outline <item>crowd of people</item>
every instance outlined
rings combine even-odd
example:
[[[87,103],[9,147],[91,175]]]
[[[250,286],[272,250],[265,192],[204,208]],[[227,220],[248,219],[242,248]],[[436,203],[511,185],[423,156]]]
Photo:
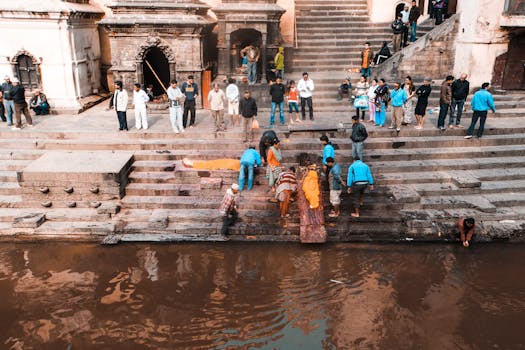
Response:
[[[19,130],[23,127],[22,118],[22,114],[24,115],[27,127],[33,127],[33,121],[29,109],[33,110],[36,116],[49,114],[50,108],[45,94],[38,89],[34,90],[33,94],[28,103],[26,102],[25,89],[17,77],[11,79],[11,76],[4,76],[4,82],[0,87],[0,117],[3,122],[7,122],[7,125],[11,127],[15,130]]]

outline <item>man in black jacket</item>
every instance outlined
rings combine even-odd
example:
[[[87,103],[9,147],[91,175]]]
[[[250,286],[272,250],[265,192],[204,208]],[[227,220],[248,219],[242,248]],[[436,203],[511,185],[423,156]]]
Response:
[[[253,142],[253,121],[257,114],[257,105],[255,100],[251,96],[250,91],[246,90],[242,99],[240,98],[239,111],[243,118],[243,133],[244,137],[243,142]]]
[[[32,126],[32,119],[28,110],[28,105],[25,98],[25,90],[23,86],[19,84],[19,80],[17,78],[13,78],[12,83],[13,83],[13,87],[11,91],[11,94],[13,98],[15,110],[16,118],[16,124],[12,129],[21,129],[22,125],[21,116],[23,112],[24,115],[28,126]]]
[[[268,130],[263,133],[263,134],[260,140],[259,145],[259,152],[264,164],[267,163],[267,153],[268,149],[272,146],[273,140],[278,139],[277,134],[272,130]]]
[[[456,80],[452,83],[451,88],[452,93],[451,108],[449,124],[449,128],[452,128],[454,125],[458,128],[462,128],[460,123],[463,110],[466,99],[469,93],[470,85],[468,80],[466,80],[468,74],[462,74],[459,79]],[[455,117],[456,107],[457,109],[457,117]]]
[[[416,41],[417,29],[417,22],[421,14],[420,10],[415,0],[412,1],[412,6],[410,10],[409,18],[410,28],[410,42],[414,42]]]
[[[402,17],[401,14],[397,14],[397,16],[396,20],[392,23],[391,27],[393,31],[393,51],[396,52],[400,50],[401,42],[401,36],[403,32],[404,25],[402,21]]]
[[[352,116],[352,131],[351,135],[352,145],[352,156],[355,160],[357,156],[359,159],[363,159],[363,154],[364,142],[368,136],[367,130],[364,125],[359,122],[359,116]]]
[[[285,87],[282,83],[280,77],[277,77],[275,83],[271,85],[269,92],[271,96],[271,108],[270,123],[270,127],[273,127],[274,123],[275,115],[275,111],[278,104],[279,107],[279,112],[280,124],[283,125],[285,124],[284,113],[284,105]]]

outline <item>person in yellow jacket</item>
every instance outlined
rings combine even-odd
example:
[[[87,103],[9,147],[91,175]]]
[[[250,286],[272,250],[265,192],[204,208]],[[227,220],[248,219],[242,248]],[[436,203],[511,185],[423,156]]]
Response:
[[[274,58],[274,62],[276,67],[276,76],[281,78],[281,80],[284,80],[284,70],[285,66],[284,61],[284,47],[279,47],[278,51]]]

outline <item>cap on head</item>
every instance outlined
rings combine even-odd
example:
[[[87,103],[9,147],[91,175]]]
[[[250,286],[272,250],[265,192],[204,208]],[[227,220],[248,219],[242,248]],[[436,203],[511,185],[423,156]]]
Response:
[[[10,80],[10,76],[9,75],[5,75],[4,78],[4,80]]]
[[[11,82],[14,83],[19,83],[19,79],[15,77],[11,79]]]
[[[239,189],[239,185],[237,183],[233,183],[231,186],[231,189],[235,191],[238,191]]]

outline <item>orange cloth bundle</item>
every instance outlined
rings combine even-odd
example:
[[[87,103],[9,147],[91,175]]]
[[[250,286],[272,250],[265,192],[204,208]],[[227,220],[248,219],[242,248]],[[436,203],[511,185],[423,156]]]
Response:
[[[240,171],[240,159],[216,159],[218,160],[200,161],[193,161],[193,169],[212,170],[229,170]]]
[[[302,189],[309,204],[312,209],[318,208],[320,203],[319,204],[320,198],[320,193],[318,179],[318,175],[316,171],[310,170],[305,178],[303,182]]]

